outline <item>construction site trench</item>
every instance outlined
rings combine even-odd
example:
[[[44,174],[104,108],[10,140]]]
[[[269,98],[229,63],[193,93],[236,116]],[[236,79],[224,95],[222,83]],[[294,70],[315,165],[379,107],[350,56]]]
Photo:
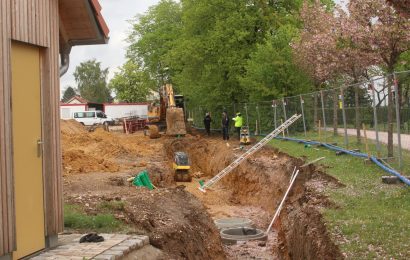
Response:
[[[201,132],[192,131],[183,138],[178,138],[163,136],[157,139],[151,139],[141,133],[129,135],[96,129],[93,133],[86,131],[83,126],[74,121],[65,121],[61,123],[62,135],[64,186],[65,204],[76,205],[90,215],[99,214],[106,203],[121,202],[121,207],[111,207],[113,215],[129,227],[128,232],[149,235],[151,245],[161,250],[163,259],[333,259],[342,257],[341,253],[328,234],[320,212],[321,208],[333,206],[323,193],[324,186],[340,186],[337,180],[327,175],[322,168],[312,165],[301,170],[278,219],[269,234],[267,242],[255,241],[239,242],[235,245],[224,245],[214,221],[226,218],[246,218],[251,220],[256,229],[266,230],[289,184],[294,167],[304,164],[304,160],[293,158],[270,147],[265,147],[249,158],[205,193],[199,192],[199,180],[207,181],[243,153],[237,140],[230,140],[227,144],[219,135],[204,137]],[[172,164],[174,153],[182,150],[188,154],[191,164],[192,182],[175,182]],[[152,190],[130,185],[126,179],[146,169],[156,189]]]

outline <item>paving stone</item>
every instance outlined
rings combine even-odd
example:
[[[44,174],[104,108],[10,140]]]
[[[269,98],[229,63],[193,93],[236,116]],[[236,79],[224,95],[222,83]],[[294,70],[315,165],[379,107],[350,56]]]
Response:
[[[134,248],[132,249],[138,249],[144,246],[144,244],[142,240],[138,239],[134,239],[130,240],[127,240],[133,243],[135,245],[131,246]]]
[[[111,250],[106,250],[108,251],[104,252],[104,254],[108,255],[112,255],[116,258],[114,259],[119,259],[124,256],[124,253],[121,251],[114,250],[110,249]]]
[[[131,250],[135,249],[137,246],[137,241],[135,240],[126,240],[117,245],[120,246],[127,247]]]
[[[30,259],[35,260],[45,260],[46,258],[47,257],[37,256]]]
[[[133,236],[133,238],[136,238],[142,240],[144,245],[148,245],[149,243],[149,237],[147,236]]]
[[[123,254],[127,254],[130,250],[130,248],[131,247],[118,245],[113,247],[109,250],[120,251],[124,252],[123,253]]]
[[[109,255],[101,254],[103,255],[99,255],[94,258],[96,260],[115,260],[115,256],[113,255]]]

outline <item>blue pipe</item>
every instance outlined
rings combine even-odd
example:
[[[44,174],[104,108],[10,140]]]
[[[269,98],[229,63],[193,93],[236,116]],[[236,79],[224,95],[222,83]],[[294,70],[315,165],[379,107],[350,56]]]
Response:
[[[387,172],[391,174],[396,176],[397,177],[406,184],[410,186],[410,180],[405,177],[401,175],[396,171],[395,170],[388,167],[381,163],[376,157],[372,156],[370,158],[374,163]]]
[[[321,143],[316,141],[308,141],[300,139],[285,137],[276,137],[276,139],[293,141],[306,144],[313,145],[321,145],[329,149],[346,153],[356,157],[367,158],[368,158],[368,155],[363,153],[351,151],[337,146],[325,143]],[[410,180],[406,178],[399,173],[395,170],[381,163],[376,157],[372,156],[370,158],[371,162],[372,161],[383,170],[390,174],[391,174],[397,177],[402,181],[409,186],[410,186]]]

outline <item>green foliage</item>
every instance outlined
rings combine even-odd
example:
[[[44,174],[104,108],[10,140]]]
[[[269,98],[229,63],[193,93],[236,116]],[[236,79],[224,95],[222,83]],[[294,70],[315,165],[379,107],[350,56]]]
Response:
[[[70,86],[64,91],[64,92],[62,100],[62,102],[66,102],[70,100],[70,99],[76,95],[76,93],[74,89]]]
[[[79,206],[71,205],[64,205],[64,227],[69,228],[86,232],[92,231],[97,232],[113,232],[120,231],[125,229],[124,225],[119,221],[111,214],[98,214],[93,216],[87,215],[84,212]]]
[[[175,1],[169,0],[161,0],[158,4],[151,7],[146,14],[132,21],[132,30],[128,38],[129,46],[127,53],[127,58],[131,60],[134,64],[144,64],[142,70],[154,80],[157,81],[157,85],[160,86],[167,82],[172,77],[173,69],[170,65],[170,53],[178,43],[181,33],[181,5]]]
[[[155,89],[155,82],[151,80],[147,72],[142,70],[139,65],[135,63],[131,60],[128,60],[120,69],[120,71],[115,74],[109,85],[110,88],[113,89],[116,94],[116,98],[120,101],[127,102],[135,102],[146,101],[147,96],[150,94],[150,91]]]
[[[182,2],[184,27],[181,43],[174,52],[175,56],[180,58],[175,64],[179,72],[175,80],[183,91],[187,95],[197,104],[220,105],[233,102],[247,101],[248,96],[239,83],[240,77],[244,74],[246,62],[250,55],[255,49],[257,43],[262,43],[266,34],[270,29],[269,21],[273,18],[268,16],[273,9],[271,5],[264,5],[265,9],[262,9],[262,4],[256,3],[249,4],[242,1],[203,0],[197,1],[187,0]]]
[[[302,5],[303,0],[291,1],[248,1],[226,0],[163,0],[153,6],[143,15],[132,21],[132,30],[128,38],[129,46],[126,57],[133,63],[141,65],[142,76],[136,77],[140,82],[138,89],[151,88],[147,82],[155,81],[157,87],[167,82],[172,82],[178,94],[184,94],[191,104],[220,108],[233,103],[246,102],[260,98],[270,98],[300,91],[309,87],[311,81],[293,64],[292,51],[289,45],[290,41],[299,34],[300,23],[297,14]],[[124,100],[133,99],[133,90],[125,90],[132,85],[121,84],[123,91],[116,92]]]
[[[257,50],[252,54],[246,65],[246,73],[241,82],[242,86],[250,95],[251,101],[266,100],[270,100],[305,92],[311,88],[309,79],[293,62],[293,55],[290,43],[294,37],[297,37],[299,32],[297,28],[289,24],[281,27],[272,35],[268,36],[266,42],[257,46]]]
[[[93,59],[80,63],[80,65],[76,67],[74,74],[75,79],[77,84],[77,88],[79,91],[81,96],[91,102],[99,102],[97,103],[109,102],[111,99],[110,91],[107,86],[106,80],[108,73],[108,68],[104,69],[101,68],[101,63]]]

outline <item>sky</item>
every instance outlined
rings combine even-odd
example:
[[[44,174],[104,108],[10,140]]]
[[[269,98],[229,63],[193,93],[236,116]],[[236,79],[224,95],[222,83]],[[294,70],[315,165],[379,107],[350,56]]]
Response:
[[[76,85],[73,75],[75,68],[82,62],[94,58],[101,63],[101,68],[109,68],[109,80],[117,69],[117,68],[123,64],[125,60],[125,50],[127,46],[125,40],[131,29],[131,25],[127,22],[138,14],[141,14],[147,11],[149,7],[159,2],[159,0],[99,0],[102,7],[102,14],[110,30],[110,39],[108,44],[104,45],[74,46],[71,51],[70,58],[70,64],[69,69],[65,75],[60,79],[61,93],[69,86],[75,87]]]

